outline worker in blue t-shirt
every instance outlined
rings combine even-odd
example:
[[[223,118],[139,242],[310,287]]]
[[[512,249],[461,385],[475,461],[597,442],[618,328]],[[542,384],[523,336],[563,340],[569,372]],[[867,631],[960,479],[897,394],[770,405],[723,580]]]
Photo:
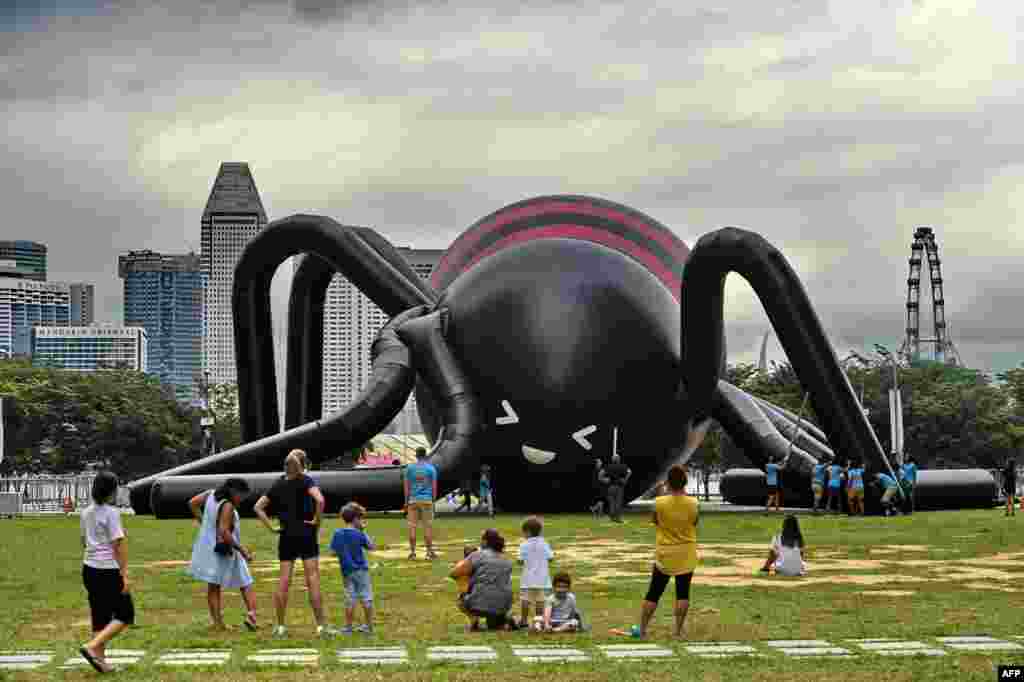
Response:
[[[904,494],[904,498],[903,511],[908,514],[914,512],[914,492],[916,487],[917,467],[914,457],[910,455],[902,466],[898,473],[900,479],[899,483],[903,490]]]
[[[770,510],[773,503],[776,511],[781,511],[780,507],[781,503],[781,487],[780,474],[782,470],[789,458],[789,454],[777,461],[775,457],[770,457],[765,466],[767,490],[768,494],[766,502],[766,511]]]
[[[828,467],[828,479],[826,491],[826,496],[825,509],[831,510],[834,502],[835,509],[835,513],[840,513],[841,509],[842,480],[843,468],[835,458]]]
[[[863,465],[860,461],[855,461],[847,468],[847,495],[849,506],[849,513],[852,515],[864,515],[864,470]]]
[[[814,501],[813,506],[814,511],[818,510],[824,494],[825,482],[827,465],[824,459],[817,462],[813,468],[812,489]]]
[[[885,473],[876,473],[876,480],[883,490],[881,502],[885,515],[890,516],[894,511],[894,504],[893,499],[897,493],[897,482],[893,477]]]

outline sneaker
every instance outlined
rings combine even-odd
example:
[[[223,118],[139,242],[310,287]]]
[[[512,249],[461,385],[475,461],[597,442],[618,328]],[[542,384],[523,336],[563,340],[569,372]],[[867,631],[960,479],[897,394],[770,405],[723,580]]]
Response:
[[[285,626],[281,625],[276,625],[273,630],[273,636],[277,638],[282,638],[287,637],[287,630]]]
[[[341,632],[338,629],[328,625],[317,626],[317,634],[320,638],[325,639],[329,639],[338,635]]]
[[[367,624],[362,624],[355,627],[354,630],[355,632],[367,634],[373,634],[373,628]]]
[[[426,558],[430,560],[437,559],[438,557],[437,553],[432,549],[429,549],[426,554]]]
[[[413,551],[414,552],[410,552],[407,558],[410,560],[415,560],[417,557],[416,553]]]
[[[259,628],[254,614],[248,613],[243,621],[243,626],[250,631],[255,631]]]
[[[339,632],[339,634],[344,635],[349,635],[353,634],[353,627],[349,625],[345,625]]]

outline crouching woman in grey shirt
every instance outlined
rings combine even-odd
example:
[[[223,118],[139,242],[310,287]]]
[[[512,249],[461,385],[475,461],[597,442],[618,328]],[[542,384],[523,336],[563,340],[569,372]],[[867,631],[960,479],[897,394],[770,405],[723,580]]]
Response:
[[[490,528],[482,534],[480,550],[474,552],[457,564],[451,574],[452,578],[470,577],[470,590],[460,598],[459,609],[470,619],[468,629],[472,631],[479,630],[479,620],[483,617],[489,630],[518,628],[518,624],[508,615],[513,603],[512,577],[513,563],[503,553],[505,540],[496,529]]]

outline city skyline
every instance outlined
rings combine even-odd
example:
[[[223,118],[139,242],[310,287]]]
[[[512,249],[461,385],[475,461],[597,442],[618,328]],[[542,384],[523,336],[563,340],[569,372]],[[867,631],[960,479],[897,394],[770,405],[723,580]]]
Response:
[[[978,8],[962,3],[892,3],[884,7],[718,4],[714,8],[583,3],[566,23],[567,4],[554,3],[481,14],[461,6],[302,2],[287,7],[271,3],[148,3],[95,9],[57,2],[54,11],[0,14],[2,93],[10,114],[0,147],[0,200],[16,218],[0,237],[48,244],[50,279],[95,283],[97,321],[121,320],[115,254],[141,249],[175,253],[200,250],[197,226],[212,175],[222,161],[245,160],[258,178],[269,220],[307,211],[374,228],[395,244],[444,250],[469,224],[504,205],[539,194],[584,193],[624,203],[655,217],[692,246],[700,235],[727,224],[761,232],[797,269],[839,355],[881,343],[895,351],[904,337],[907,265],[914,228],[933,226],[942,256],[948,329],[966,365],[998,371],[1020,364],[1024,322],[1015,314],[1024,267],[1024,230],[1017,228],[1017,199],[1023,167],[1017,83],[1021,70],[1015,33],[1022,13],[1016,6]],[[770,326],[756,297],[738,277],[727,283],[729,362],[756,361],[760,338]],[[276,331],[286,295],[291,267],[278,270],[274,291]],[[772,342],[768,359],[785,359]]]

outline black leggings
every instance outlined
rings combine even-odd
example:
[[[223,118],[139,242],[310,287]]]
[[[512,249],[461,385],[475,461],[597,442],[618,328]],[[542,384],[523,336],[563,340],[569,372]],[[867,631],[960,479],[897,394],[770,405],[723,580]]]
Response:
[[[652,575],[650,585],[645,600],[656,604],[660,599],[669,582],[670,576],[660,571],[656,565],[652,569]],[[675,576],[676,601],[685,600],[689,599],[690,586],[693,575],[692,571],[688,573]]]

